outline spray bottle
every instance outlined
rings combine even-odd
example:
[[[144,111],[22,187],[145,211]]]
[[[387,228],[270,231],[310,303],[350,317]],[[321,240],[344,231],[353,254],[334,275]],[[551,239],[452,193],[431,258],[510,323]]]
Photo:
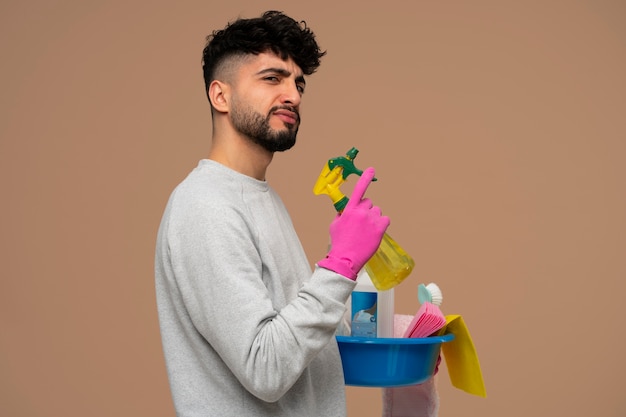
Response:
[[[371,281],[378,290],[383,291],[391,289],[403,281],[411,272],[414,266],[414,261],[386,232],[377,251],[364,267]],[[331,199],[337,212],[341,213],[349,201],[339,188],[350,174],[362,175],[362,171],[356,168],[353,161],[359,150],[353,147],[343,156],[329,159],[322,170],[313,189],[315,195],[327,194]]]

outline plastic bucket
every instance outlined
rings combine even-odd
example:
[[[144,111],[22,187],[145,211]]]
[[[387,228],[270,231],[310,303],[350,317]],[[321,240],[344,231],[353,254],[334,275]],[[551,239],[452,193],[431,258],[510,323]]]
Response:
[[[371,338],[340,336],[336,336],[342,361],[345,383],[347,385],[371,387],[395,387],[413,385],[423,383],[433,375],[440,352],[441,344],[454,340],[454,335],[450,333],[442,336],[433,336],[425,338]]]

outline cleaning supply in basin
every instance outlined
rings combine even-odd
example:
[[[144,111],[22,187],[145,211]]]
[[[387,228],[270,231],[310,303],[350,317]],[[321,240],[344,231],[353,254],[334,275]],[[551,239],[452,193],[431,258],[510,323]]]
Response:
[[[411,272],[414,266],[414,260],[385,232],[378,250],[365,265],[365,269],[376,288],[382,291],[391,289],[403,281]],[[330,197],[337,212],[341,213],[347,204],[348,199],[339,188],[350,174],[362,175],[362,171],[356,168],[353,161],[359,150],[353,147],[343,156],[329,159],[323,168],[312,191],[317,195],[325,194]]]
[[[394,313],[394,289],[383,291],[378,290],[372,282],[367,270],[363,269],[359,274],[356,281],[356,286],[352,293],[348,302],[348,311],[350,315],[350,324],[351,336],[355,337],[382,338],[393,337]]]
[[[447,324],[445,317],[439,308],[439,307],[429,302],[424,302],[409,325],[403,337],[416,338],[427,337],[436,333]]]
[[[404,337],[417,338],[430,336],[442,329],[446,324],[446,319],[439,307],[443,300],[442,292],[436,284],[432,283],[425,286],[421,283],[418,287],[418,298],[421,305],[418,311],[406,329]]]
[[[418,289],[418,300],[420,304],[428,301],[437,306],[441,306],[443,301],[443,297],[441,289],[434,283],[427,284],[429,285],[419,284]]]

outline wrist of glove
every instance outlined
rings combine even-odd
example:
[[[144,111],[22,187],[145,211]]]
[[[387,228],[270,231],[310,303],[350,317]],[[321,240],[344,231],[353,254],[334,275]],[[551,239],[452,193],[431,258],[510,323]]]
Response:
[[[329,253],[324,259],[318,262],[318,266],[325,268],[344,276],[352,280],[356,280],[360,268],[355,268],[353,263],[350,259],[344,258],[337,258]]]
[[[318,262],[318,266],[331,270],[348,278],[355,280],[360,270],[376,251],[380,245],[383,236],[390,222],[388,217],[382,216],[380,208],[373,205],[371,201],[363,196],[374,175],[374,168],[368,168],[363,173],[355,187],[351,197],[343,212],[334,219],[330,226],[331,248],[326,258]]]

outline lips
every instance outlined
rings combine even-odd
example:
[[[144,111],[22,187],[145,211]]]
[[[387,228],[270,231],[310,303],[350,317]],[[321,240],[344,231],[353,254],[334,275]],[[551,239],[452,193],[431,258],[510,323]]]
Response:
[[[298,113],[295,112],[287,109],[278,109],[280,110],[276,110],[273,114],[283,121],[285,123],[294,125],[298,123],[299,121],[299,117]]]

